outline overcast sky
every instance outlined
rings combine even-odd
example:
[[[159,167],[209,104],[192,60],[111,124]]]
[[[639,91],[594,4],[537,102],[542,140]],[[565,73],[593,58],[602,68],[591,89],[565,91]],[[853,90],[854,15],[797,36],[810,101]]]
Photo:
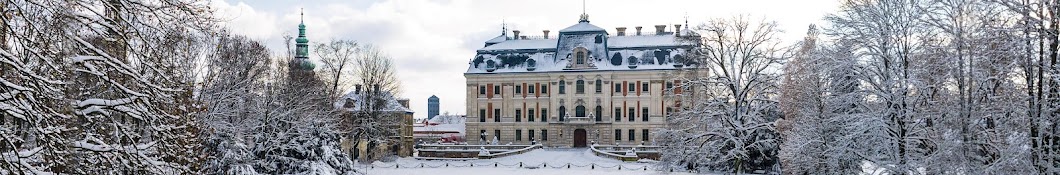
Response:
[[[491,0],[326,0],[303,1],[283,0],[214,0],[212,4],[229,30],[265,42],[273,51],[283,51],[283,35],[296,35],[300,9],[304,9],[308,38],[311,42],[324,42],[334,39],[344,39],[373,44],[395,58],[403,87],[403,97],[411,99],[411,107],[417,118],[426,118],[426,98],[436,94],[441,100],[441,112],[465,114],[465,79],[463,75],[475,53],[485,41],[500,34],[503,20],[510,30],[520,30],[526,35],[542,35],[541,30],[557,31],[576,23],[582,11],[582,0],[535,0],[531,1]],[[793,42],[805,35],[808,24],[825,24],[822,18],[838,9],[838,0],[586,0],[585,9],[591,23],[614,33],[614,27],[644,26],[646,31],[654,30],[652,26],[662,24],[683,24],[687,15],[690,24],[697,25],[713,18],[726,18],[738,15],[745,15],[777,21],[785,33],[783,40]]]

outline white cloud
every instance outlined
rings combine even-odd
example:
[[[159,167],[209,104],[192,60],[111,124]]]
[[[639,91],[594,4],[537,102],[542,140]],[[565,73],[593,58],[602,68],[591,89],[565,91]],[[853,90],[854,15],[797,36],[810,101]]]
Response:
[[[305,8],[305,20],[309,39],[313,42],[327,41],[332,38],[357,40],[361,42],[374,44],[395,58],[404,86],[404,96],[411,99],[411,108],[417,112],[416,117],[426,117],[426,99],[433,94],[441,98],[441,111],[463,114],[465,109],[465,80],[462,73],[467,69],[467,63],[484,41],[500,34],[501,20],[507,21],[509,30],[522,30],[525,35],[541,35],[541,30],[557,31],[575,23],[582,12],[582,5],[580,1],[557,0],[522,1],[506,0],[475,1],[467,0],[417,0],[347,1],[310,1],[293,1],[255,1],[228,3],[221,0],[215,0],[213,4],[229,20],[227,24],[232,31],[265,41],[273,50],[283,50],[282,34],[295,34],[299,18],[299,8]],[[611,30],[615,27],[652,26],[658,24],[683,24],[686,13],[690,23],[697,24],[712,18],[748,15],[776,20],[787,33],[783,39],[790,41],[800,39],[805,32],[806,26],[812,23],[820,23],[825,14],[836,10],[838,1],[830,0],[791,1],[787,0],[751,0],[733,1],[711,0],[670,0],[648,1],[620,0],[592,0],[587,2],[586,10],[593,24]]]

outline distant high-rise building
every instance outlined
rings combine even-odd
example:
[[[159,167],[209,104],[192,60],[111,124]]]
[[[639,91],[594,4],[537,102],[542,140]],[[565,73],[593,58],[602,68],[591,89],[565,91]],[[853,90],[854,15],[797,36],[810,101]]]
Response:
[[[432,95],[432,96],[428,98],[428,109],[427,111],[428,115],[428,119],[431,119],[439,114],[440,99],[436,96]]]

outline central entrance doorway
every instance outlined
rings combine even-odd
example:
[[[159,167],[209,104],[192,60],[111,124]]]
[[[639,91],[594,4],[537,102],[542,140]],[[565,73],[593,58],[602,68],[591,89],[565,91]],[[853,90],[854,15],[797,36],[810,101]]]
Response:
[[[574,132],[574,138],[573,142],[574,146],[572,147],[578,147],[578,148],[582,147],[586,147],[587,145],[586,139],[587,135],[586,130],[582,129],[576,129]]]

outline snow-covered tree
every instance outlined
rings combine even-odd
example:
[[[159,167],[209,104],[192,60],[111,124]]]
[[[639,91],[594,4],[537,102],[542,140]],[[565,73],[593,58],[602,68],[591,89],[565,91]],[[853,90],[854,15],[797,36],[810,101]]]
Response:
[[[175,174],[186,173],[195,168],[200,161],[194,152],[198,143],[194,133],[197,128],[191,114],[197,111],[191,89],[196,61],[202,54],[204,36],[212,33],[211,15],[206,2],[191,0],[121,1],[112,0],[104,1],[74,0],[64,1],[38,0],[11,0],[0,2],[0,7],[3,11],[3,25],[0,29],[0,120],[0,149],[3,159],[0,163],[0,174],[66,173],[71,174]]]
[[[213,54],[209,56],[199,96],[208,109],[199,116],[208,128],[203,144],[207,160],[200,173],[212,174],[216,173],[311,174],[334,174],[353,173],[352,162],[338,147],[340,133],[336,131],[337,114],[331,103],[334,99],[324,91],[329,88],[311,71],[288,63],[293,58],[271,57],[263,45],[240,36],[222,36]]]
[[[784,114],[784,119],[778,121],[778,130],[782,135],[780,156],[784,174],[856,174],[860,169],[860,159],[852,153],[851,146],[858,138],[848,137],[849,129],[856,126],[850,121],[859,116],[853,115],[861,99],[856,95],[857,80],[852,77],[858,72],[850,50],[851,42],[842,42],[831,45],[820,45],[825,43],[818,43],[818,30],[812,25],[805,40],[800,44],[799,51],[785,66],[785,78],[781,88],[781,108]]]
[[[667,147],[663,154],[663,162],[672,166],[682,166],[699,170],[742,172],[772,168],[777,164],[778,138],[775,128],[774,121],[780,117],[777,107],[777,85],[779,81],[779,67],[788,55],[788,48],[782,45],[777,37],[779,31],[775,22],[767,21],[753,22],[744,17],[737,17],[730,19],[715,19],[696,29],[704,35],[700,39],[701,46],[692,50],[688,58],[698,65],[682,71],[674,77],[682,81],[671,91],[680,106],[677,112],[667,118],[668,127],[659,134]]]
[[[405,124],[403,116],[405,111],[398,110],[404,108],[397,103],[396,94],[400,92],[401,83],[397,76],[397,71],[393,59],[380,50],[369,45],[363,45],[354,61],[354,78],[353,82],[357,84],[356,89],[342,98],[352,98],[353,100],[344,103],[353,103],[353,110],[343,110],[340,130],[353,140],[353,145],[359,145],[366,140],[368,147],[367,155],[361,157],[379,158],[389,153],[376,152],[376,145],[394,144],[391,138],[400,134],[401,127]]]
[[[1003,32],[1019,43],[1012,54],[1018,62],[1021,82],[1020,93],[1025,95],[1024,101],[1026,109],[1027,124],[1024,128],[1030,143],[1031,164],[1039,174],[1055,174],[1060,172],[1060,143],[1060,127],[1056,127],[1060,120],[1060,87],[1060,63],[1058,59],[1060,55],[1060,18],[1060,3],[1046,0],[990,0],[1006,8],[1007,12],[1012,14],[1006,21],[1016,20],[1011,28],[1003,28]]]

